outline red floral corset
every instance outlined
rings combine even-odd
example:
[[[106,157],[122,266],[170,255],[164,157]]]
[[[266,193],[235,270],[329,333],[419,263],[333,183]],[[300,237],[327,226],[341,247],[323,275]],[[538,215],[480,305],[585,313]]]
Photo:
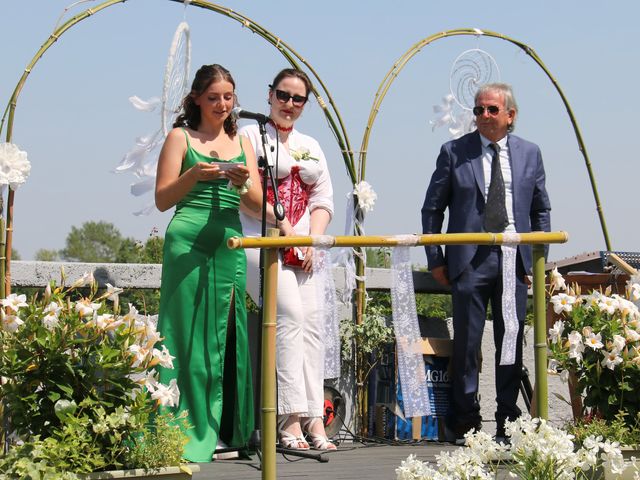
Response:
[[[302,182],[299,172],[301,167],[294,165],[289,175],[281,179],[277,179],[277,184],[279,200],[283,206],[287,217],[292,226],[296,224],[304,214],[309,202],[309,194],[310,186]],[[273,189],[272,189],[270,183],[267,188],[267,200],[269,204],[273,205],[274,201]]]

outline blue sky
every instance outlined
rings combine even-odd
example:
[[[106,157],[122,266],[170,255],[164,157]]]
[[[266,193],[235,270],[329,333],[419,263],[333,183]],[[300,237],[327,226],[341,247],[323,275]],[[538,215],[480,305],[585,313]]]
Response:
[[[233,20],[203,9],[166,0],[132,0],[105,9],[67,31],[34,68],[18,100],[12,141],[28,152],[32,167],[31,178],[16,193],[14,245],[24,259],[31,259],[38,248],[61,249],[69,229],[91,219],[113,222],[123,235],[145,240],[155,226],[162,234],[172,214],[166,212],[138,218],[131,213],[149,200],[130,196],[131,175],[110,173],[138,136],[154,132],[160,124],[159,114],[138,112],[127,102],[130,95],[146,98],[161,94],[163,74],[173,33],[184,17],[192,31],[192,73],[203,63],[219,63],[230,69],[236,80],[240,103],[248,110],[266,112],[266,87],[278,70],[288,65],[275,48]],[[266,2],[233,0],[222,4],[254,20],[287,42],[311,64],[328,87],[343,117],[352,147],[358,150],[377,87],[395,61],[417,42],[437,32],[455,28],[477,28],[495,31],[520,41],[534,49],[563,89],[579,124],[592,165],[614,250],[638,251],[636,205],[638,150],[635,144],[638,62],[637,22],[640,6],[633,0],[606,3],[595,1],[532,2],[340,1],[307,2],[279,0]],[[436,119],[432,109],[448,93],[451,64],[465,50],[480,48],[497,61],[503,80],[513,85],[520,108],[516,133],[541,145],[552,204],[552,229],[569,231],[570,243],[551,248],[550,259],[559,259],[605,248],[585,165],[563,103],[541,69],[522,51],[509,42],[493,38],[466,36],[434,41],[411,60],[391,87],[380,109],[369,143],[366,178],[378,193],[378,202],[364,224],[368,234],[399,234],[420,232],[420,209],[441,143],[449,139],[445,128],[433,131],[428,121]],[[24,69],[53,28],[69,0],[19,0],[0,3],[2,63],[0,74],[0,102],[5,106]],[[328,233],[343,234],[347,193],[351,190],[340,153],[318,105],[313,100],[296,126],[320,140],[331,167],[335,193],[336,213]],[[101,2],[86,2],[71,10],[72,15]],[[422,251],[417,248],[412,257],[416,263],[426,263]]]

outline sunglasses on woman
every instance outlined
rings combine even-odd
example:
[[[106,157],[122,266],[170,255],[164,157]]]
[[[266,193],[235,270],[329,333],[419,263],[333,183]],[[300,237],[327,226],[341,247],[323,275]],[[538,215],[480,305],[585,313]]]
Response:
[[[486,107],[482,106],[475,106],[472,111],[475,116],[480,116],[484,114],[485,110],[486,109],[488,113],[492,116],[494,116],[498,114],[500,110],[498,106],[492,105]]]
[[[308,99],[308,97],[299,95],[291,95],[290,93],[277,89],[275,91],[276,98],[283,103],[287,103],[291,99],[294,106],[298,106],[299,107],[304,105]]]

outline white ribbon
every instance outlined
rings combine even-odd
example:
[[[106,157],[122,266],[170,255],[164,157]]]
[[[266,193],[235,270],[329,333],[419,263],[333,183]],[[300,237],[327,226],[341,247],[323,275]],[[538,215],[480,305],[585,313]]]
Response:
[[[323,319],[325,351],[324,358],[324,379],[336,378],[340,376],[340,347],[339,324],[336,303],[335,287],[333,277],[330,246],[333,242],[333,237],[327,236],[314,237],[315,251],[313,257],[313,274],[315,278],[316,292],[316,297],[319,303],[320,314]],[[319,239],[316,245],[316,238]]]
[[[516,303],[516,270],[517,244],[520,243],[520,235],[516,233],[504,233],[503,238],[504,242],[501,247],[502,255],[502,296],[501,300],[504,329],[500,362],[500,365],[514,365],[517,346],[517,339],[519,328]]]
[[[405,417],[419,417],[432,414],[427,390],[424,359],[420,347],[422,340],[419,329],[415,301],[415,295],[412,270],[410,260],[410,246],[403,245],[392,249],[391,290],[393,325],[396,338],[398,371],[401,383]],[[410,236],[398,237],[400,242],[409,241]]]

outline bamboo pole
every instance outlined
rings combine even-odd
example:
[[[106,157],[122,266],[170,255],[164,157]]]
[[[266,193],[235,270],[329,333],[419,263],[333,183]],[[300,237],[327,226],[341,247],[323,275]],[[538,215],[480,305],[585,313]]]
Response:
[[[548,419],[548,395],[547,372],[547,352],[546,329],[546,303],[545,280],[545,268],[544,245],[537,244],[533,246],[533,293],[534,315],[534,344],[535,378],[535,399],[537,411],[537,416],[544,419]]]
[[[406,245],[406,235],[390,236],[376,236],[372,235],[360,236],[324,236],[291,236],[274,238],[258,237],[231,237],[227,243],[230,248],[281,248],[289,246],[314,246],[323,245],[349,247],[388,247]],[[415,235],[416,241],[411,245],[459,245],[466,244],[489,245],[500,245],[505,243],[538,245],[543,244],[553,244],[564,243],[568,241],[568,233],[561,231],[556,232],[534,232],[517,234],[519,239],[515,241],[513,235],[497,233],[467,233]]]
[[[262,341],[261,376],[261,398],[262,403],[261,428],[262,480],[276,480],[276,427],[277,423],[276,416],[276,325],[277,303],[276,296],[278,276],[278,250],[271,248],[267,248],[264,255],[264,273],[265,287],[263,301]],[[279,229],[268,229],[267,234],[269,238],[278,237]]]

